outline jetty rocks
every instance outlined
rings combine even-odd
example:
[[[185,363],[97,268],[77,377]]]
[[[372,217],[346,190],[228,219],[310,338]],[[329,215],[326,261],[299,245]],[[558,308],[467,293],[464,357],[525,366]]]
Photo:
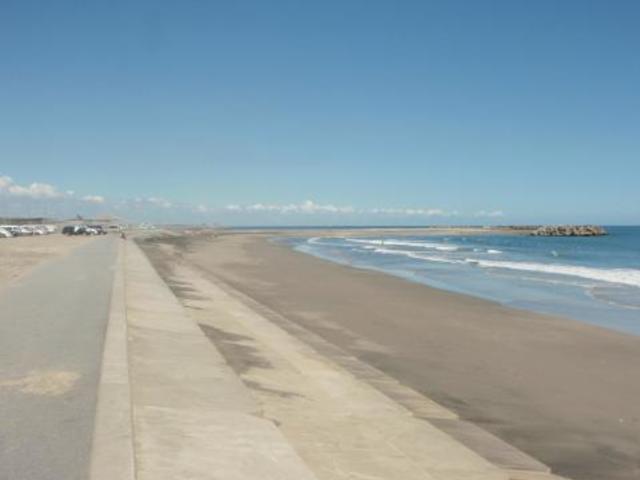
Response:
[[[601,236],[609,234],[602,226],[586,225],[562,225],[560,226],[542,226],[534,230],[530,235],[537,236]]]

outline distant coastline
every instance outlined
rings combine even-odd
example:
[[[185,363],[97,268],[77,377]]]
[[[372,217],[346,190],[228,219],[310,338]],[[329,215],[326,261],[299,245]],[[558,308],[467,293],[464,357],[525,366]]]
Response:
[[[338,235],[355,235],[353,236],[390,234],[399,235],[478,235],[495,234],[518,235],[557,236],[598,236],[607,234],[606,228],[602,226],[586,225],[552,225],[535,224],[531,225],[456,225],[447,226],[429,225],[424,226],[414,225],[317,225],[297,226],[293,225],[271,226],[220,226],[216,227],[202,226],[173,225],[164,227],[189,235],[210,232],[220,234],[237,232],[242,233],[272,233],[278,235],[283,232],[290,236],[305,236],[312,234],[332,236]]]

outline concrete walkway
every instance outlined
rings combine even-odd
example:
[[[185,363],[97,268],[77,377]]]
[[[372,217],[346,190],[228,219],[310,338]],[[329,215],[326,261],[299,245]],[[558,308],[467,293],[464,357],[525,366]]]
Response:
[[[117,239],[110,237],[101,237],[75,249],[69,254],[44,263],[0,292],[0,479],[14,480],[85,480],[88,474],[98,383],[104,334],[108,318]]]
[[[291,447],[273,423],[260,415],[260,408],[249,391],[193,321],[135,244],[131,242],[126,247],[124,262],[124,284],[128,345],[125,352],[122,343],[124,339],[121,311],[117,311],[114,320],[114,341],[105,352],[105,359],[112,358],[113,362],[105,364],[105,376],[115,372],[113,382],[104,381],[101,393],[106,401],[100,404],[98,416],[106,420],[97,422],[91,479],[136,479],[140,480],[211,479],[311,480],[315,477]],[[122,422],[115,432],[106,419],[116,416],[115,410],[121,410],[126,390],[123,384],[127,376],[130,383],[130,409],[132,429]],[[121,445],[130,445],[133,468],[118,469],[113,459],[124,459],[125,465],[130,457],[125,450],[114,448],[119,439]],[[126,354],[128,358],[128,371],[124,371],[116,356]],[[108,399],[116,398],[117,408]]]
[[[544,466],[525,459],[523,468],[508,468],[487,459],[436,424],[458,421],[456,414],[388,379],[369,374],[368,382],[312,342],[305,341],[228,291],[228,287],[211,282],[187,267],[178,267],[170,283],[175,289],[190,292],[179,301],[134,242],[127,242],[120,271],[116,276],[104,360],[94,444],[91,480],[149,480],[202,479],[237,480],[380,480],[384,479],[421,480],[519,480],[556,478]]]

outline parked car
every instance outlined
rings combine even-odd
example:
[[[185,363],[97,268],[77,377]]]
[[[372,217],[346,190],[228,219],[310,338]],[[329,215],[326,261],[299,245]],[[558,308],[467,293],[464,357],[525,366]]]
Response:
[[[62,232],[63,234],[68,235],[86,235],[90,234],[87,231],[87,227],[83,225],[68,225],[64,227],[63,226]]]
[[[0,227],[0,238],[9,238],[13,237],[12,233],[4,228]]]
[[[106,235],[107,233],[107,232],[102,225],[89,225],[88,228],[89,228],[96,231],[96,234],[102,235]]]

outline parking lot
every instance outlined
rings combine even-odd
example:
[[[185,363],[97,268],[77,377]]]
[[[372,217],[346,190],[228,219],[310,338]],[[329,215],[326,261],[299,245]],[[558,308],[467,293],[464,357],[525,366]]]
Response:
[[[112,224],[107,225],[91,223],[90,224],[74,223],[72,224],[0,224],[0,239],[19,237],[44,236],[59,233],[71,236],[86,235],[86,236],[95,235],[105,235],[109,233],[121,233],[123,229],[122,225]]]

